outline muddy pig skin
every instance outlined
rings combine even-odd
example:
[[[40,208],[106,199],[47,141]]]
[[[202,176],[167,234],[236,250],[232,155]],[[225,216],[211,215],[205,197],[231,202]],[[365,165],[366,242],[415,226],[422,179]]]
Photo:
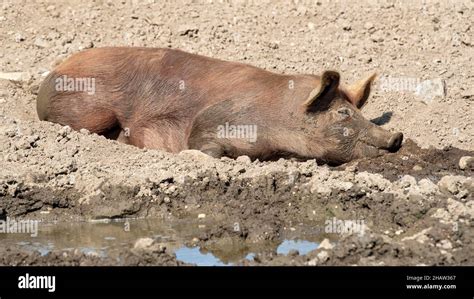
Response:
[[[224,61],[188,53],[173,49],[117,47],[84,50],[71,56],[50,73],[41,85],[37,101],[37,111],[40,119],[70,126],[76,130],[84,128],[90,131],[129,144],[143,148],[158,149],[176,153],[186,149],[198,149],[214,157],[247,155],[253,159],[268,160],[283,157],[311,159],[330,164],[340,164],[356,158],[377,156],[389,151],[396,151],[401,145],[404,135],[386,131],[363,117],[360,110],[369,97],[371,85],[375,74],[352,85],[346,85],[340,82],[340,75],[334,71],[323,71],[321,75],[284,75],[274,73],[245,64]]]

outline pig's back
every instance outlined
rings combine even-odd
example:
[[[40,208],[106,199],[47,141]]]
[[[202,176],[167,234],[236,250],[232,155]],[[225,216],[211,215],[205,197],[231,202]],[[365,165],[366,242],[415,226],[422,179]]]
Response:
[[[172,136],[174,131],[180,131],[180,136],[187,136],[192,123],[199,112],[218,102],[231,99],[236,104],[260,100],[263,109],[268,109],[267,100],[271,100],[281,87],[287,90],[287,76],[279,75],[245,64],[229,62],[188,53],[178,50],[154,48],[97,48],[83,51],[72,56],[59,65],[46,79],[40,89],[37,101],[38,114],[41,119],[68,125],[75,129],[85,128],[93,132],[103,134],[115,127],[143,127],[154,125],[168,127]],[[63,75],[72,78],[93,78],[95,82],[95,91],[92,95],[81,91],[65,92],[57,91],[54,87],[55,80]]]

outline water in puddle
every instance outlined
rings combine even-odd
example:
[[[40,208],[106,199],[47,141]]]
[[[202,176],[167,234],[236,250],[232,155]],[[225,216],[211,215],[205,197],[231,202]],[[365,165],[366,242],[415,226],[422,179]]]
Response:
[[[168,250],[175,253],[178,260],[200,266],[231,266],[243,260],[253,260],[256,253],[267,251],[282,254],[287,254],[292,250],[297,250],[302,256],[319,247],[317,242],[301,239],[293,239],[299,236],[292,236],[292,239],[283,239],[280,244],[274,242],[270,242],[248,246],[242,242],[238,244],[230,243],[212,246],[212,248],[189,247],[185,245],[200,233],[202,229],[212,226],[212,222],[207,223],[192,221],[180,221],[171,223],[156,219],[137,219],[137,220],[98,222],[66,223],[40,223],[37,238],[26,234],[0,234],[0,245],[16,245],[27,251],[37,251],[44,256],[54,249],[68,251],[78,250],[86,254],[92,254],[102,257],[117,257],[119,252],[124,248],[131,248],[138,238],[149,237],[165,244]]]
[[[288,253],[292,250],[296,250],[298,251],[300,255],[305,255],[311,251],[317,249],[319,245],[318,243],[305,240],[284,240],[277,248],[277,253],[280,254],[288,255]]]
[[[217,258],[211,253],[201,253],[200,248],[198,247],[187,247],[185,246],[175,251],[176,256],[177,260],[188,263],[196,264],[198,266],[222,266],[226,265],[221,260]]]

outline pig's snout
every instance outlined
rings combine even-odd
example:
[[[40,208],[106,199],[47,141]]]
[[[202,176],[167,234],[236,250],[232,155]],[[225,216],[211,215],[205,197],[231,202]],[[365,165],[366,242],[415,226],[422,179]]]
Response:
[[[387,150],[394,152],[398,150],[401,146],[403,139],[403,134],[401,133],[396,133],[392,135],[388,142],[388,145]]]
[[[387,151],[393,152],[397,151],[401,146],[403,139],[403,134],[398,132],[399,133],[392,133],[376,125],[372,125],[364,139],[365,142],[379,149],[389,150]]]

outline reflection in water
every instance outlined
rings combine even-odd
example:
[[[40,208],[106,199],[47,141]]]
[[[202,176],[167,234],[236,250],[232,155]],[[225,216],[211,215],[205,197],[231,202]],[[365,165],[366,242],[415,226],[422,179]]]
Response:
[[[317,249],[319,246],[319,244],[315,242],[311,242],[306,240],[285,240],[278,246],[277,251],[277,253],[286,255],[292,250],[296,250],[298,251],[300,255],[305,255],[311,251]]]
[[[24,241],[22,242],[17,242],[17,245],[19,245],[23,248],[28,251],[37,251],[39,252],[41,256],[47,255],[54,247],[52,243],[50,243],[44,244],[39,242],[35,242],[31,243],[31,242]]]
[[[188,263],[196,264],[198,266],[225,266],[226,264],[223,263],[211,253],[201,253],[199,247],[192,247],[194,248],[187,247],[183,247],[175,251],[176,256],[177,260]],[[228,266],[232,264],[227,264]]]
[[[245,258],[246,260],[253,261],[255,256],[255,253],[249,253]]]

